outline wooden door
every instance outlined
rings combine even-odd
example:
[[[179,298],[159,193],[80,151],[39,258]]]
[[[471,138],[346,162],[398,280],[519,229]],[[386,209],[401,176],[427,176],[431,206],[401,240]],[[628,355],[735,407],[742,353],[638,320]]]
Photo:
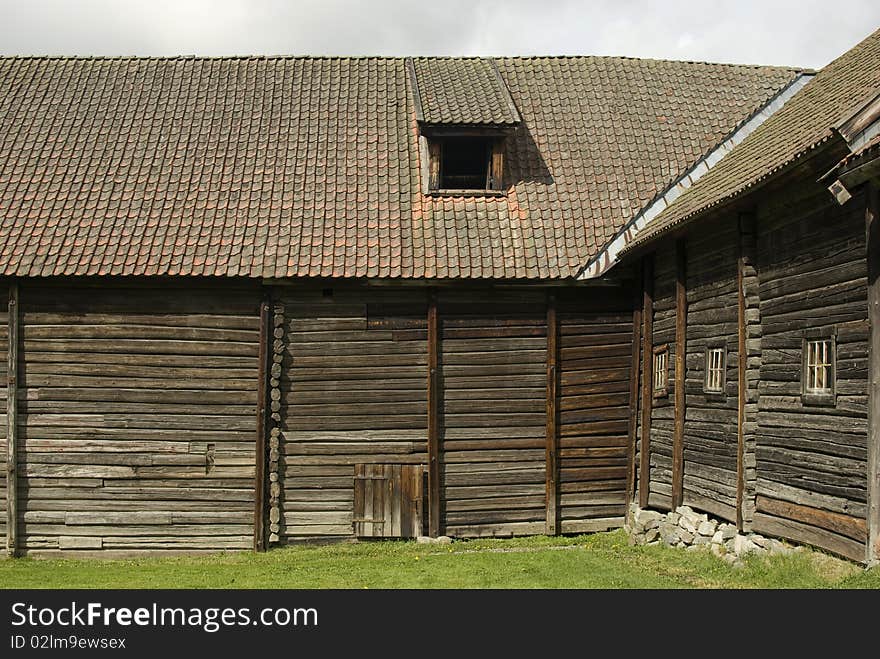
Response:
[[[423,535],[423,500],[425,467],[421,465],[395,464],[356,464],[354,478],[354,515],[353,522],[355,535],[359,537],[412,538]]]

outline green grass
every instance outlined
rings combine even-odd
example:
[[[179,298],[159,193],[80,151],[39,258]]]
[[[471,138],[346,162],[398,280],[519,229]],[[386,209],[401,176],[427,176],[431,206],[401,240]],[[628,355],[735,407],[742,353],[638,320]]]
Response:
[[[0,561],[0,586],[8,588],[500,588],[880,588],[880,568],[868,570],[813,550],[769,558],[752,557],[741,567],[732,567],[706,551],[692,552],[660,546],[630,546],[623,530],[600,534],[563,538],[536,537],[507,540],[474,540],[445,545],[419,545],[412,542],[380,542],[290,547],[261,554],[231,553],[197,556],[122,560],[24,559]]]

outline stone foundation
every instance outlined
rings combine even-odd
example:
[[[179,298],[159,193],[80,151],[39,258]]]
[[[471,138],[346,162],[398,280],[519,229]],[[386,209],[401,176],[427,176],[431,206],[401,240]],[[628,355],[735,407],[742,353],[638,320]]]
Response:
[[[626,527],[633,544],[660,544],[692,550],[705,549],[733,565],[742,565],[741,558],[748,554],[788,554],[803,548],[788,545],[778,540],[753,533],[741,534],[733,524],[712,519],[708,515],[696,512],[688,506],[682,506],[666,514],[657,511],[634,508]]]

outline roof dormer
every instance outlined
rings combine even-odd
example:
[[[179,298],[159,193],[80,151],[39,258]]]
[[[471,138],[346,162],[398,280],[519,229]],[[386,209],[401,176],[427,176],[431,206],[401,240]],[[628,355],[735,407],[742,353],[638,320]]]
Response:
[[[415,105],[416,118],[418,122],[423,192],[434,195],[503,195],[504,186],[504,147],[506,137],[516,130],[522,120],[494,61],[486,58],[448,59],[409,58],[407,63]]]

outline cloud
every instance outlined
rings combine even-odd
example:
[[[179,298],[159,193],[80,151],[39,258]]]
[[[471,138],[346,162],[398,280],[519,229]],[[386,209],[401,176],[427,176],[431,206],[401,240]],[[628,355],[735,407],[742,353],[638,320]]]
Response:
[[[865,37],[880,21],[880,4],[873,0],[851,0],[845,12],[828,12],[827,3],[814,0],[768,2],[761,0],[682,2],[654,2],[630,0],[541,0],[444,0],[438,4],[396,0],[349,1],[323,0],[0,0],[0,51],[4,54],[122,55],[334,54],[343,55],[484,55],[603,54],[745,63],[786,64],[820,67]]]

